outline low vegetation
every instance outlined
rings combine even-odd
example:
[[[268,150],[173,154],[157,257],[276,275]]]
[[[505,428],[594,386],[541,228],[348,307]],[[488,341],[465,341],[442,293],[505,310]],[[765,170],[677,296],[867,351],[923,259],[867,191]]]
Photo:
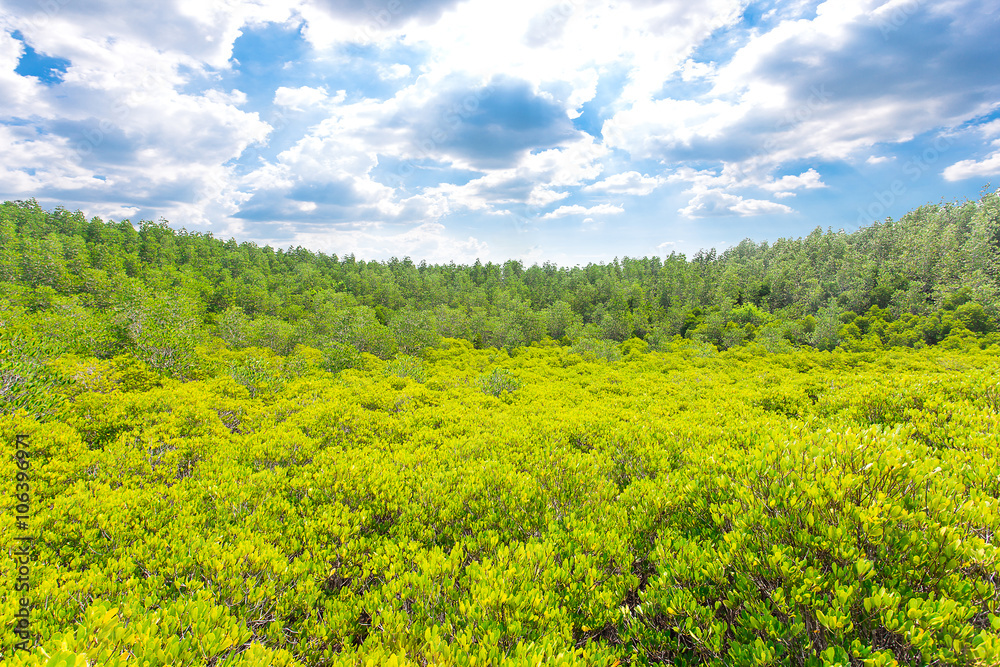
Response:
[[[417,267],[405,262],[373,263],[236,245],[147,223],[139,230],[19,202],[0,207],[0,444],[7,487],[23,472],[30,484],[29,517],[18,525],[18,494],[4,494],[0,533],[9,554],[19,534],[32,537],[29,590],[30,650],[16,650],[18,563],[0,559],[2,658],[5,665],[652,665],[994,665],[1000,663],[1000,582],[995,535],[1000,525],[1000,336],[997,332],[997,222],[992,195],[979,202],[917,211],[910,219],[847,235],[829,233],[767,247],[747,243],[719,257],[631,260],[583,268]],[[957,255],[915,245],[903,260],[879,258],[871,248],[901,248],[932,227]],[[26,448],[31,466],[18,468],[17,447]]]

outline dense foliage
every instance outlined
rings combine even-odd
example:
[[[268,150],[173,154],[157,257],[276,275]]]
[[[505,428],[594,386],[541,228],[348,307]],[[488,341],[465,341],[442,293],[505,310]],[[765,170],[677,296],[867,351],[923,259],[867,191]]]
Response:
[[[218,350],[216,376],[187,383],[164,377],[132,358],[62,358],[53,371],[72,378],[57,419],[42,423],[23,412],[0,418],[5,476],[13,474],[13,435],[27,433],[33,457],[37,561],[33,565],[33,629],[40,642],[35,652],[10,654],[12,635],[2,637],[6,665],[52,664],[245,665],[513,664],[842,665],[996,664],[1000,659],[996,531],[1000,525],[1000,358],[992,351],[902,350],[885,353],[726,351],[683,340],[658,353],[636,339],[621,345],[619,362],[584,357],[556,344],[515,350],[474,350],[469,342],[450,339],[420,355],[385,362],[365,353],[360,367],[333,375],[322,368],[322,352],[305,347],[284,358],[266,349]],[[11,590],[15,568],[5,559],[0,567],[3,590]],[[14,610],[9,604],[0,613],[0,627],[11,628]],[[10,512],[4,512],[0,532],[15,534]]]
[[[599,352],[636,336],[658,349],[678,335],[725,349],[755,343],[777,353],[803,346],[860,350],[931,345],[974,337],[986,346],[995,341],[1000,310],[1000,195],[988,192],[977,202],[924,206],[902,217],[850,233],[816,230],[805,238],[757,244],[748,240],[723,253],[700,252],[689,260],[680,254],[568,268],[548,264],[526,268],[520,263],[430,266],[407,259],[378,262],[314,253],[302,248],[280,250],[169,229],[165,222],[111,223],[59,209],[46,213],[33,201],[0,205],[0,317],[6,329],[17,321],[63,351],[106,358],[126,350],[175,378],[198,377],[195,347],[215,335],[234,348],[265,347],[286,355],[299,343],[320,349],[330,370],[356,366],[364,351],[385,359],[414,353],[444,337],[468,339],[477,347],[512,348],[551,338]]]
[[[1000,197],[989,193],[976,203],[930,206],[851,234],[816,231],[805,239],[741,245],[731,250],[576,267],[383,263],[227,242],[154,224],[109,223],[20,201],[0,206],[0,442],[4,483],[14,489],[18,434],[30,451],[31,651],[15,651],[17,560],[0,559],[0,658],[7,665],[640,665],[994,665],[1000,663],[1000,575],[994,536],[1000,524],[1000,332]],[[4,493],[0,530],[7,553],[15,547],[17,494]]]

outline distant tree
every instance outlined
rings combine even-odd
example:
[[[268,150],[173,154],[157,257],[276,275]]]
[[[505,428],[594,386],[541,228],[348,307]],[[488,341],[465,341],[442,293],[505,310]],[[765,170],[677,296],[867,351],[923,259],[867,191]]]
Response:
[[[413,355],[425,348],[435,346],[440,337],[436,330],[433,313],[405,309],[392,314],[388,329],[394,339],[399,352],[408,355]]]

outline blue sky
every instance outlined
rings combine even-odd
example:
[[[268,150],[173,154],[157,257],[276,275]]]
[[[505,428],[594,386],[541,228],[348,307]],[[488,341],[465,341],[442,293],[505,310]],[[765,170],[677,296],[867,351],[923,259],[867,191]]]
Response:
[[[434,262],[518,259],[567,265],[696,250],[807,234],[816,227],[851,230],[928,203],[976,198],[986,185],[1000,183],[1000,2],[964,0],[709,1],[469,0],[180,0],[146,3],[4,0],[0,6],[0,198],[36,200],[115,220],[167,219],[172,226],[281,247],[296,246],[372,259],[409,256]]]

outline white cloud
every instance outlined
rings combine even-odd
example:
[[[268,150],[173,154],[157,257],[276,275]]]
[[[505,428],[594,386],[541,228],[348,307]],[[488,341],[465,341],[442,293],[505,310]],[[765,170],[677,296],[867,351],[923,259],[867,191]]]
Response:
[[[982,59],[986,27],[972,19],[982,3],[971,0],[955,2],[945,11],[951,25],[943,27],[914,19],[899,30],[920,31],[900,39],[883,39],[872,11],[882,3],[875,0],[839,0],[818,5],[815,18],[787,20],[752,38],[726,63],[716,66],[709,77],[714,84],[711,92],[688,99],[642,97],[619,111],[603,125],[607,145],[625,150],[633,157],[673,162],[713,154],[722,164],[737,163],[743,171],[779,169],[783,164],[805,160],[851,160],[877,143],[905,142],[925,133],[957,126],[991,111],[997,98],[997,83],[963,70],[950,70],[953,62]],[[952,73],[946,77],[928,76],[927,62],[917,66],[907,44],[934,38],[942,47],[927,54],[928,63]],[[926,3],[915,3],[914,11],[937,12]]]
[[[979,130],[986,139],[992,139],[1000,136],[1000,118],[978,126]]]
[[[606,215],[619,214],[624,212],[624,208],[620,206],[609,204],[600,204],[590,207],[586,207],[579,205],[574,205],[562,206],[553,211],[542,216],[542,219],[552,219],[564,217],[572,215]]]
[[[588,135],[584,136],[564,147],[546,150],[526,155],[517,166],[504,169],[487,170],[483,176],[473,179],[462,185],[444,184],[428,188],[424,192],[429,195],[438,195],[446,198],[453,210],[463,209],[487,213],[498,212],[512,205],[523,204],[539,208],[569,195],[563,188],[578,186],[599,176],[603,168],[599,160],[607,154],[607,150]]]
[[[106,220],[117,220],[132,219],[141,209],[136,206],[129,206],[110,204],[99,204],[92,207],[90,211],[91,215],[97,216]]]
[[[580,138],[562,147],[530,154],[524,159],[519,168],[544,179],[555,186],[574,186],[598,177],[603,170],[600,160],[608,154],[608,149],[589,135],[582,135]]]
[[[543,207],[565,198],[570,194],[567,192],[557,192],[543,186],[539,186],[532,189],[527,202],[531,206]]]
[[[654,3],[602,3],[580,0],[569,2],[561,0],[510,0],[501,4],[491,0],[469,0],[455,4],[434,22],[421,23],[408,20],[404,10],[376,19],[373,12],[362,17],[310,0],[299,9],[307,23],[306,36],[322,51],[344,41],[374,42],[387,47],[400,41],[409,46],[433,49],[422,74],[433,84],[460,70],[473,78],[486,79],[501,71],[509,78],[528,81],[538,90],[558,91],[571,116],[596,94],[599,72],[626,66],[629,70],[623,105],[651,96],[662,87],[663,81],[682,67],[697,46],[717,29],[738,22],[745,0],[713,0],[695,5],[678,0]],[[688,66],[689,73],[706,74],[697,66]]]
[[[811,168],[808,170],[798,175],[786,175],[776,180],[766,183],[761,186],[763,189],[775,192],[782,191],[789,191],[799,189],[810,189],[823,188],[828,187],[822,181],[819,173],[815,169]]]
[[[276,89],[274,99],[274,104],[298,111],[302,111],[310,107],[320,106],[326,103],[338,103],[343,102],[346,96],[346,90],[339,90],[335,97],[331,98],[326,88],[304,86],[293,88],[281,86]]]
[[[688,206],[679,209],[679,213],[688,218],[697,218],[736,215],[745,217],[768,214],[790,213],[794,211],[787,206],[766,200],[750,199],[716,190],[709,190],[698,194],[689,202]]]
[[[708,79],[715,75],[716,67],[714,63],[702,63],[689,59],[685,62],[681,72],[681,77],[682,81],[687,82],[695,81],[701,79]]]
[[[635,170],[612,175],[601,181],[585,186],[582,190],[586,192],[592,192],[597,191],[641,196],[649,194],[665,183],[666,179],[660,176],[650,176],[641,174]]]
[[[37,115],[44,117],[51,115],[48,102],[44,96],[45,89],[36,79],[17,75],[15,70],[24,52],[24,47],[21,41],[14,38],[6,31],[0,31],[0,96],[3,100],[4,115],[26,117]]]
[[[667,177],[667,182],[687,182],[692,184],[691,191],[702,191],[710,188],[727,187],[733,185],[736,181],[735,177],[724,169],[721,174],[717,173],[712,170],[696,170],[690,167],[680,167]]]
[[[205,2],[201,0],[187,0],[127,6],[113,0],[90,0],[84,3],[56,0],[51,3],[39,3],[34,0],[5,0],[4,28],[21,30],[38,51],[70,59],[75,67],[88,68],[98,63],[109,53],[131,52],[146,61],[152,59],[161,62],[181,62],[199,71],[206,67],[226,69],[232,53],[232,45],[244,26],[270,22],[283,23],[293,18],[296,2],[257,2],[238,0],[223,2]],[[101,70],[110,75],[116,74],[117,70],[102,66]]]
[[[709,139],[719,136],[727,126],[735,125],[749,111],[749,105],[732,103],[718,99],[703,103],[693,100],[667,99],[638,101],[628,109],[619,112],[603,124],[602,135],[609,146],[625,150],[634,158],[660,158],[664,152],[689,146],[697,139]]]
[[[982,177],[995,176],[1000,174],[1000,152],[995,152],[984,160],[978,161],[972,159],[964,160],[955,163],[946,168],[942,174],[945,179],[949,181],[955,181],[978,177]]]
[[[966,64],[994,62],[996,51],[980,1],[928,3],[917,0],[784,1],[754,26],[740,20],[746,0],[627,0],[610,4],[587,0],[417,0],[394,3],[359,0],[179,0],[175,3],[62,2],[40,22],[36,0],[6,0],[0,12],[0,121],[0,173],[6,197],[50,195],[93,204],[90,210],[165,217],[178,225],[219,225],[313,239],[331,238],[379,253],[379,237],[392,238],[396,254],[428,235],[427,253],[479,252],[480,240],[452,238],[442,226],[450,215],[499,224],[509,215],[534,217],[560,202],[545,220],[580,214],[583,228],[595,230],[624,207],[592,201],[651,195],[668,202],[683,188],[687,217],[783,214],[793,210],[777,200],[809,206],[808,192],[827,186],[812,163],[881,164],[893,159],[892,143],[948,133],[995,111],[1000,87],[989,72]],[[294,43],[299,29],[315,50],[299,56],[276,55],[275,67],[240,70],[230,59],[239,34],[281,26]],[[998,174],[1000,119],[964,132],[990,148],[962,155],[957,144],[942,175],[952,181]],[[62,84],[52,87],[14,72],[24,48],[13,32],[20,29],[37,51],[71,61]],[[508,95],[476,100],[496,113],[447,121],[448,106],[480,91],[488,81]],[[901,10],[909,17],[886,37],[879,28]],[[710,36],[713,63],[694,60]],[[912,44],[928,44],[923,58],[912,58]],[[371,47],[352,51],[344,43],[361,41]],[[409,233],[390,226],[407,221]]]
[[[391,80],[400,79],[409,76],[411,72],[411,68],[407,65],[398,63],[385,66],[387,65],[379,65],[377,69],[382,79]]]
[[[289,8],[236,4],[223,6],[207,3],[156,4],[128,9],[113,3],[51,3],[55,9],[38,12],[39,5],[21,0],[10,0],[0,12],[0,93],[6,99],[2,116],[31,119],[0,151],[5,164],[29,168],[34,174],[15,168],[5,176],[4,197],[52,197],[69,207],[83,202],[91,215],[163,216],[188,228],[211,224],[220,225],[246,198],[226,163],[267,138],[272,128],[255,113],[241,109],[248,102],[244,91],[199,85],[212,67],[225,68],[240,27],[259,20],[286,20]],[[7,33],[18,29],[38,52],[70,61],[61,84],[49,87],[13,73],[22,46]]]
[[[489,257],[490,250],[489,245],[473,236],[459,238],[449,234],[444,224],[427,222],[401,231],[393,232],[379,225],[365,225],[360,229],[296,233],[294,242],[310,248],[328,252],[343,253],[346,247],[360,257],[386,259],[392,256],[400,257],[409,256],[415,259],[444,264],[452,261],[471,264],[478,258]]]

